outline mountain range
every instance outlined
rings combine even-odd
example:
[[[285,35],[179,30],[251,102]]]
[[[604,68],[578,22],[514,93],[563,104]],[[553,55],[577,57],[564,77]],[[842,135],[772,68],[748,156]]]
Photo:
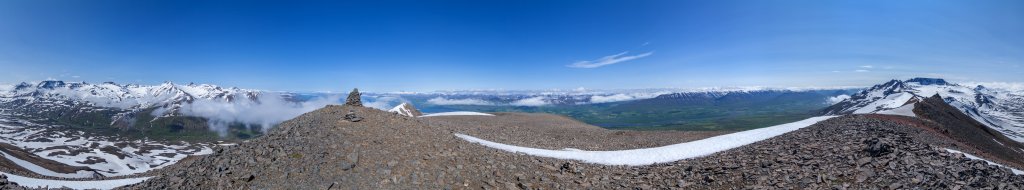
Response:
[[[1024,142],[1024,92],[1006,89],[989,88],[981,85],[973,86],[966,86],[947,82],[943,79],[931,78],[913,78],[906,80],[893,80],[873,86],[850,96],[846,99],[824,109],[821,113],[827,115],[877,113],[906,111],[912,109],[914,105],[926,98],[936,95],[941,96],[946,103],[988,127],[1000,132],[1016,141]]]
[[[294,96],[290,94],[274,94],[261,91],[235,88],[227,88],[206,84],[177,84],[166,82],[159,85],[149,86],[108,82],[96,84],[82,82],[42,81],[35,84],[21,83],[6,90],[0,90],[0,109],[4,114],[18,116],[39,122],[108,133],[136,134],[132,131],[140,132],[147,136],[170,137],[183,139],[215,137],[217,134],[209,134],[211,123],[214,117],[203,115],[203,111],[218,111],[216,106],[231,105],[257,105],[272,99],[280,99],[273,102],[286,102]],[[224,121],[233,126],[233,135],[253,135],[261,130],[249,130],[244,123],[237,121]]]

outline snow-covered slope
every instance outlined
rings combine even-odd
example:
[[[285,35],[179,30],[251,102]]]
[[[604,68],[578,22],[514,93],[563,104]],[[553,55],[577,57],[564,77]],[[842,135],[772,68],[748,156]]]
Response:
[[[0,174],[7,176],[8,180],[16,183],[20,186],[32,188],[59,188],[82,189],[112,189],[118,187],[139,183],[152,177],[127,178],[123,179],[101,180],[80,181],[76,180],[58,180],[42,179],[27,177],[1,172]]]
[[[190,155],[200,155],[212,153],[211,145],[198,143],[135,140],[131,141],[113,137],[91,136],[79,131],[66,130],[56,127],[43,125],[0,115],[0,143],[9,144],[45,159],[51,160],[71,166],[82,166],[87,167],[104,176],[120,176],[141,173],[171,165]],[[3,156],[24,168],[41,175],[68,178],[93,178],[93,171],[79,171],[75,173],[59,173],[40,167],[33,163],[13,157],[4,152]]]
[[[946,103],[958,109],[967,115],[1017,141],[1024,142],[1024,92],[1011,90],[987,88],[980,85],[972,87],[949,83],[942,79],[926,78],[914,78],[907,80],[894,80],[874,86],[852,96],[825,109],[824,114],[828,115],[874,113],[893,113],[897,112],[907,114],[906,110],[897,110],[905,105],[912,104],[930,96],[937,95],[941,96]]]

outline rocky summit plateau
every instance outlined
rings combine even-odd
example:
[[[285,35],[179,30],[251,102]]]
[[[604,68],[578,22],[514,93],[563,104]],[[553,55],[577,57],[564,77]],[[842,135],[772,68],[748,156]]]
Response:
[[[1024,189],[1024,144],[968,114],[958,102],[939,93],[928,96],[916,94],[898,105],[877,106],[878,110],[852,114],[827,114],[789,123],[741,131],[615,130],[591,125],[566,116],[545,113],[456,111],[424,114],[410,103],[403,103],[389,110],[365,107],[355,89],[343,105],[328,105],[283,122],[258,137],[232,143],[184,145],[154,142],[112,143],[105,154],[84,154],[91,162],[106,163],[121,160],[116,157],[162,158],[171,161],[142,170],[104,170],[91,165],[85,167],[72,163],[48,161],[67,153],[55,153],[50,157],[37,156],[46,149],[23,150],[18,146],[0,146],[5,156],[0,162],[0,184],[5,189],[67,187],[78,189],[100,188],[135,189]],[[872,98],[865,96],[879,89],[886,89],[882,97],[898,94],[897,88],[876,86],[824,110],[865,110],[871,107],[849,105],[882,105],[869,100],[892,102],[891,98]],[[75,135],[61,134],[47,139],[23,138],[21,146],[43,141],[71,142]],[[914,80],[912,85],[952,85],[941,81]],[[25,128],[6,128],[6,133],[17,134]],[[131,162],[121,167],[137,168],[141,162]],[[172,154],[173,148],[193,151]],[[28,121],[6,120],[8,125]],[[80,146],[106,147],[101,144]]]
[[[955,149],[982,155],[988,155],[931,127],[940,123],[911,117],[880,115],[855,115],[832,118],[799,130],[745,146],[698,158],[639,166],[606,165],[534,156],[497,150],[457,138],[454,134],[467,134],[515,145],[552,149],[573,147],[591,150],[608,150],[646,148],[694,141],[720,134],[712,132],[668,132],[612,131],[591,126],[558,116],[542,114],[498,113],[493,116],[452,116],[417,118],[355,106],[329,106],[286,122],[266,135],[235,146],[219,148],[209,155],[186,161],[161,171],[153,178],[125,189],[157,189],[166,188],[207,189],[471,189],[746,189],[804,188],[809,189],[897,189],[906,188],[939,189],[975,188],[1014,189],[1024,188],[1024,177],[1005,167],[998,166],[949,149]],[[345,121],[344,115],[351,112],[366,119],[358,122]],[[1022,166],[1020,159],[1000,162],[1010,166]]]

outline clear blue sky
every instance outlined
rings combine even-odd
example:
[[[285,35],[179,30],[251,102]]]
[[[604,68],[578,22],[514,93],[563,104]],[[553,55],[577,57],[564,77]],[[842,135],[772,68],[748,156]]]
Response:
[[[917,76],[943,77],[955,81],[1024,82],[1024,1],[820,1],[522,1],[376,1],[354,2],[300,1],[197,1],[186,0],[64,1],[4,0],[0,2],[0,84],[51,78],[75,81],[155,84],[164,81],[209,83],[267,90],[323,91],[358,87],[374,91],[465,89],[629,88],[733,86],[810,86],[869,85],[890,79]]]

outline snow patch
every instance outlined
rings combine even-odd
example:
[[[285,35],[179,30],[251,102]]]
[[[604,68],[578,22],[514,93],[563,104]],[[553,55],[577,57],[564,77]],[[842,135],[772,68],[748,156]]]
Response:
[[[444,112],[440,113],[426,114],[419,117],[425,117],[444,116],[495,116],[491,114],[477,112],[461,111],[457,111],[455,112]]]
[[[970,154],[955,150],[947,148],[944,149],[947,151],[953,153],[959,153],[970,159],[977,160],[981,160],[987,162],[988,164],[1006,168],[1011,170],[1013,174],[1020,175],[1024,175],[1024,171],[1009,167],[990,161]]]
[[[909,93],[900,93],[886,96],[881,100],[875,101],[853,112],[856,114],[872,113],[876,112],[880,110],[886,110],[898,108],[902,106],[912,98],[915,96]]]
[[[915,104],[908,104],[895,109],[894,109],[877,112],[879,114],[895,115],[899,115],[913,117],[917,117],[915,113],[913,113],[913,110],[915,106]]]
[[[551,150],[516,146],[493,142],[462,134],[455,134],[455,136],[472,143],[477,143],[484,146],[511,152],[524,153],[529,155],[562,159],[577,160],[590,163],[609,165],[626,165],[635,166],[671,162],[679,160],[704,156],[746,145],[780,135],[806,127],[836,116],[818,116],[795,122],[712,137],[700,140],[653,148],[612,151],[588,151],[575,149],[557,150]]]
[[[8,180],[16,183],[21,186],[32,188],[54,188],[65,187],[73,189],[112,189],[118,187],[139,183],[152,177],[129,178],[123,179],[105,180],[83,181],[78,181],[56,180],[32,178],[1,172],[0,173],[6,176]]]

